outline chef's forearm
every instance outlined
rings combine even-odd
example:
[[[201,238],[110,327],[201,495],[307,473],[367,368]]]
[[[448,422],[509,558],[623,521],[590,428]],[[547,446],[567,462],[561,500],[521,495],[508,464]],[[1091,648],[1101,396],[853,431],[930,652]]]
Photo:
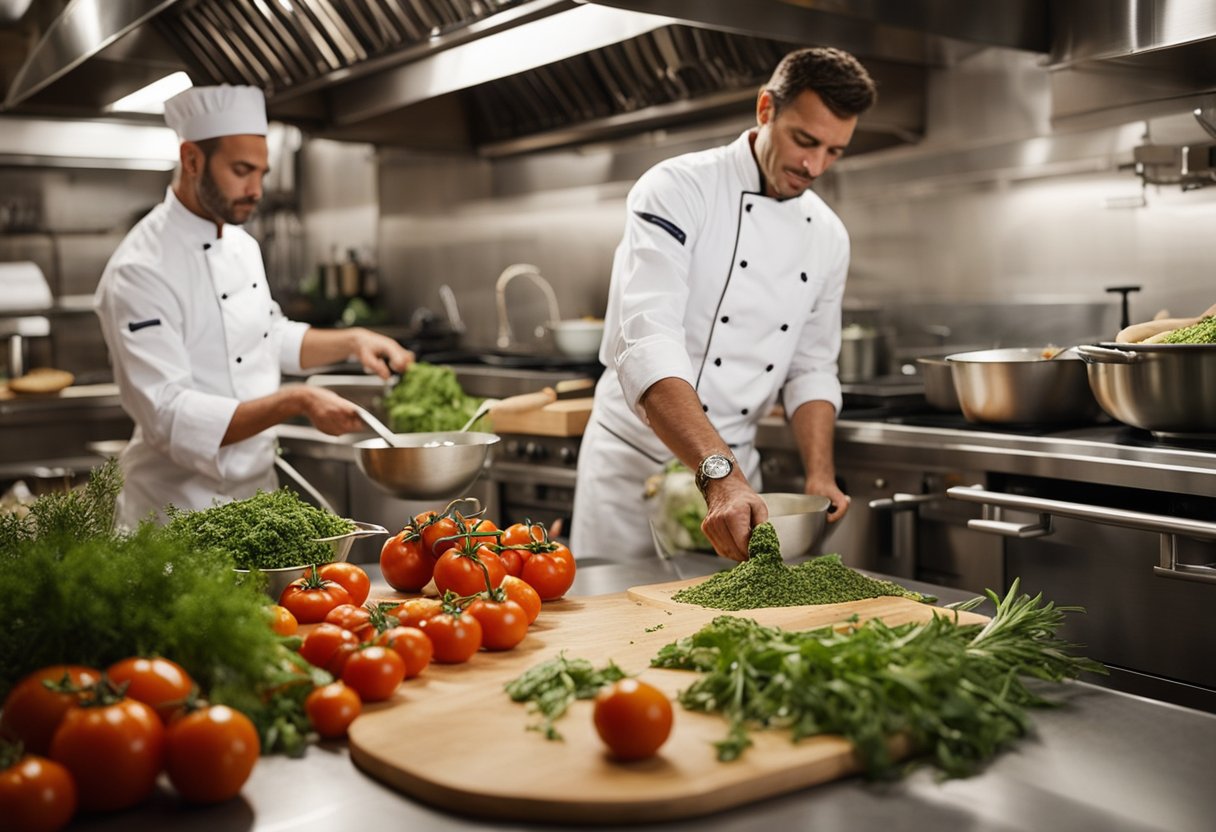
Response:
[[[790,426],[799,449],[807,480],[814,482],[833,482],[835,478],[833,446],[836,415],[835,407],[829,402],[820,400],[811,400],[798,407],[789,419]]]
[[[652,429],[677,458],[694,470],[706,456],[715,453],[730,453],[729,448],[706,417],[696,391],[684,380],[672,377],[662,379],[649,387],[642,396],[641,401]]]
[[[300,366],[305,369],[346,361],[356,352],[358,328],[342,329],[321,329],[313,327],[304,334],[300,350]]]
[[[220,445],[225,446],[244,440],[304,413],[305,409],[302,397],[303,389],[298,387],[285,387],[267,396],[239,403],[235,410]]]

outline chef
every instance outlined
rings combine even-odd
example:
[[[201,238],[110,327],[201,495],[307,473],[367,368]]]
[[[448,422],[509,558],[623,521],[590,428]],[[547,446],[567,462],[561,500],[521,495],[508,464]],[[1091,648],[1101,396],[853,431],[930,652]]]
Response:
[[[355,406],[331,391],[304,385],[280,387],[280,374],[354,358],[380,377],[408,368],[414,356],[391,339],[364,329],[323,330],[287,320],[269,291],[258,244],[241,226],[256,208],[268,168],[266,104],[261,89],[226,85],[188,89],[165,103],[165,121],[181,137],[179,174],[161,202],[129,232],[105,267],[94,300],[124,408],[135,422],[134,434],[119,459],[126,483],[118,499],[117,523],[130,528],[145,518],[157,519],[167,504],[190,510],[276,488],[274,425],[300,415],[329,435],[362,429]]]
[[[643,499],[643,480],[674,455],[694,471],[709,510],[701,527],[720,556],[745,560],[751,528],[767,519],[767,508],[754,489],[759,483],[759,457],[753,443],[757,423],[780,399],[801,453],[809,492],[830,498],[829,522],[841,519],[850,503],[834,482],[833,433],[842,395],[835,368],[840,344],[840,309],[851,252],[844,224],[809,187],[841,156],[851,139],[859,116],[875,102],[875,85],[864,68],[849,54],[832,48],[810,48],[787,54],[757,96],[757,124],[729,145],[668,159],[646,172],[629,192],[624,236],[615,253],[600,360],[607,367],[597,386],[592,416],[581,445],[573,514],[572,549],[581,556],[651,557],[655,554]]]

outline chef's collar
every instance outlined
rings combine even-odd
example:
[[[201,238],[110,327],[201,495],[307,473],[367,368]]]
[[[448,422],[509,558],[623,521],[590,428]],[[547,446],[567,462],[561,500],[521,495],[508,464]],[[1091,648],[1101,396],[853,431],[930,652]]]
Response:
[[[167,190],[166,201],[168,207],[170,220],[176,232],[185,239],[188,245],[202,247],[207,244],[214,244],[219,238],[217,231],[217,225],[214,221],[203,218],[190,211],[177,197],[171,185]]]

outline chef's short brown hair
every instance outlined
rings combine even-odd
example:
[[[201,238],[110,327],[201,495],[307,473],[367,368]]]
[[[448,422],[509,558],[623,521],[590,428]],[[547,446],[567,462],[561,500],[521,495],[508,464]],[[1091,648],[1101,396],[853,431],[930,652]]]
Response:
[[[777,66],[765,87],[772,97],[776,112],[780,111],[806,90],[812,90],[818,94],[828,108],[839,118],[858,116],[874,104],[877,97],[876,85],[867,71],[852,54],[829,46],[801,49],[788,53]]]

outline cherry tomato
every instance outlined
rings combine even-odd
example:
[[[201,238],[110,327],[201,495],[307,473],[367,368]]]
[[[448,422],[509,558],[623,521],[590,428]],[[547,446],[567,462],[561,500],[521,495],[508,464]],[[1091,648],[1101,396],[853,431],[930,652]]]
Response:
[[[359,642],[369,641],[375,634],[375,627],[371,622],[371,611],[364,607],[348,604],[342,604],[333,609],[325,616],[325,623],[332,623],[354,633]]]
[[[434,578],[436,587],[441,595],[450,590],[461,596],[473,595],[499,586],[506,575],[506,570],[498,556],[489,547],[481,546],[471,554],[466,549],[460,548],[448,550],[439,559],[436,564]]]
[[[437,558],[447,550],[457,545],[459,539],[442,540],[460,533],[456,521],[448,516],[441,516],[432,511],[419,514],[414,519],[414,524],[418,529],[421,536],[423,552]]]
[[[524,555],[530,555],[529,551],[509,548],[496,547],[495,550],[503,564],[507,576],[520,577],[525,559]]]
[[[542,602],[540,597],[532,586],[518,577],[506,576],[501,586],[508,598],[519,604],[526,614],[529,626],[535,621],[541,610]]]
[[[75,812],[77,801],[76,787],[67,769],[58,763],[37,755],[27,754],[0,772],[0,817],[8,828],[25,832],[54,832],[64,827],[70,820]]]
[[[10,692],[0,712],[0,732],[4,737],[22,742],[27,752],[39,755],[48,754],[54,733],[67,710],[81,699],[78,694],[60,693],[47,689],[43,681],[59,682],[64,680],[71,685],[82,688],[96,683],[100,678],[100,671],[88,667],[73,665],[52,665],[33,672],[17,683]]]
[[[339,738],[346,735],[348,727],[361,712],[362,702],[355,691],[339,681],[316,688],[305,698],[305,711],[313,727],[322,738]]]
[[[380,561],[381,572],[386,582],[396,590],[404,592],[417,592],[429,583],[433,574],[436,559],[424,547],[423,539],[412,525],[407,527],[387,540],[381,550]]]
[[[300,655],[316,667],[320,667],[335,675],[340,675],[346,662],[354,651],[358,649],[359,641],[355,634],[334,624],[322,622],[304,638],[299,651]]]
[[[278,604],[273,604],[269,607],[272,618],[271,626],[273,631],[282,636],[290,636],[296,634],[298,630],[298,622],[293,614],[284,607]]]
[[[406,668],[404,660],[394,649],[378,646],[371,646],[356,651],[347,662],[342,672],[342,681],[356,692],[364,703],[380,701],[390,698],[405,676]]]
[[[442,613],[419,622],[418,628],[432,641],[434,661],[441,663],[461,663],[467,660],[478,651],[481,645],[482,635],[480,623],[473,617],[465,614],[455,615],[448,613]]]
[[[442,612],[442,602],[435,598],[415,598],[404,601],[392,609],[389,614],[396,617],[402,626],[417,627],[421,621]]]
[[[543,525],[538,523],[521,523],[514,523],[506,529],[498,542],[503,546],[520,546],[544,540],[545,530]]]
[[[398,626],[380,633],[373,642],[379,646],[390,647],[400,655],[405,664],[405,679],[416,678],[429,664],[433,655],[433,647],[429,638],[420,630],[412,626]]]
[[[534,588],[542,600],[554,600],[563,596],[572,585],[575,577],[575,562],[568,549],[564,547],[551,552],[538,551],[532,554],[524,564],[520,577]]]
[[[90,811],[107,811],[128,808],[144,800],[154,791],[157,777],[163,765],[165,728],[151,706],[130,698],[124,698],[110,705],[73,706],[69,709],[52,740],[50,757],[68,768],[77,788],[80,808]]]
[[[115,686],[126,684],[125,695],[152,707],[166,724],[174,714],[186,701],[195,685],[188,673],[177,663],[165,658],[147,658],[133,657],[116,662],[106,670],[106,675]]]
[[[595,699],[593,719],[597,732],[614,756],[621,760],[638,760],[652,756],[668,738],[672,726],[673,714],[669,699],[657,688],[633,678],[626,678],[600,690]]]
[[[361,605],[366,601],[370,591],[370,578],[367,572],[356,564],[344,562],[333,562],[320,567],[318,571],[321,579],[332,581],[342,586],[351,597],[354,604]]]
[[[236,796],[250,775],[260,755],[260,744],[256,728],[246,715],[223,705],[214,705],[179,717],[168,728],[165,737],[165,769],[172,785],[185,800],[195,803],[217,803]]]
[[[464,612],[478,620],[482,629],[482,646],[491,651],[512,649],[523,640],[527,633],[528,625],[527,614],[519,604],[509,599],[501,602],[480,598],[473,601]]]
[[[320,623],[333,608],[342,604],[352,604],[353,600],[347,590],[339,584],[322,579],[316,570],[310,570],[306,576],[292,581],[282,592],[279,603],[290,611],[300,624]]]

